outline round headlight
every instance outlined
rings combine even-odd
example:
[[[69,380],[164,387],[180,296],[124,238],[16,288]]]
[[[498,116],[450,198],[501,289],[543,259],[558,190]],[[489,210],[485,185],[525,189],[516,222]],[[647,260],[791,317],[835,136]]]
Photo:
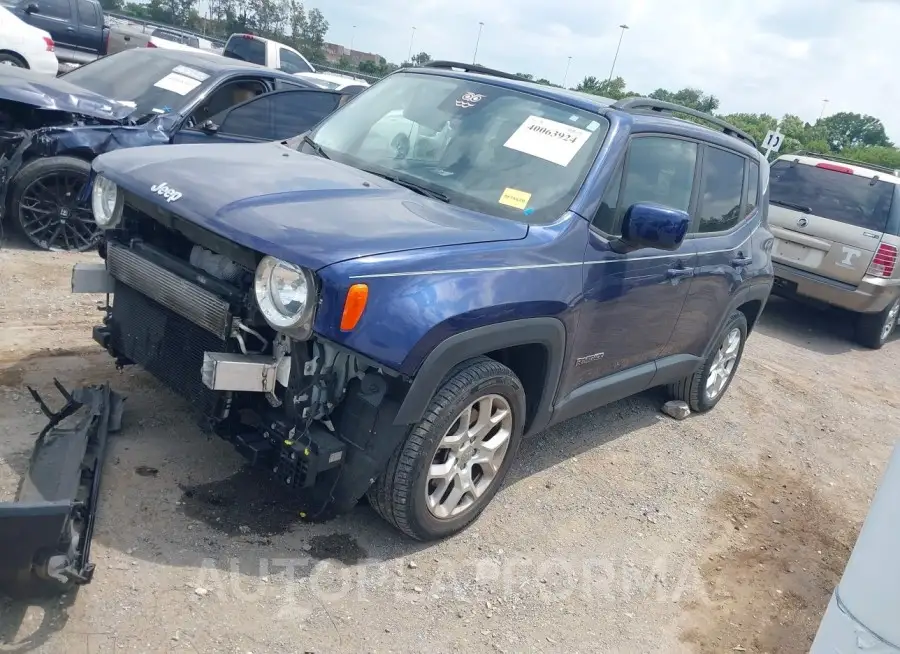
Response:
[[[102,175],[97,175],[94,180],[92,191],[92,209],[96,224],[103,229],[114,228],[121,218],[123,207],[123,195],[119,192],[116,184]]]
[[[273,328],[284,330],[305,326],[309,326],[314,309],[315,293],[315,284],[311,272],[301,267],[280,260],[270,256],[265,256],[258,266],[255,274],[254,289],[257,304],[266,320]]]

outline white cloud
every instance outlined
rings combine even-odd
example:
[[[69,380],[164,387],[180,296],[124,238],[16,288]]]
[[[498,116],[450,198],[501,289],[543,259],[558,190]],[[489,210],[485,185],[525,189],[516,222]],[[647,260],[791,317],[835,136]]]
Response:
[[[348,45],[352,37],[356,49],[378,53],[394,62],[407,57],[413,25],[415,29],[413,52],[425,51],[437,58],[471,62],[480,20],[485,23],[478,51],[478,63],[513,72],[528,72],[561,84],[569,55],[573,58],[567,79],[570,86],[587,75],[607,77],[623,23],[629,24],[615,69],[635,91],[696,86],[720,98],[722,111],[768,112],[779,116],[789,112],[811,121],[817,118],[827,97],[827,113],[849,110],[881,117],[894,141],[900,144],[900,89],[893,77],[894,62],[900,61],[900,3],[895,0],[626,0],[549,2],[545,0],[392,0],[316,0],[306,5],[320,8],[331,25],[327,40]]]

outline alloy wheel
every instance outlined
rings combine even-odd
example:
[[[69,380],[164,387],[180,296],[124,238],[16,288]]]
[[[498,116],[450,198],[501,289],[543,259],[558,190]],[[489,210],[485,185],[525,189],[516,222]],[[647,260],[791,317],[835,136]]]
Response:
[[[736,327],[728,332],[718,349],[713,360],[706,382],[705,394],[708,400],[714,400],[722,393],[734,373],[742,339],[741,331]]]
[[[885,341],[889,337],[893,330],[900,322],[900,301],[897,301],[888,312],[885,322],[882,328],[881,341]]]
[[[19,208],[21,225],[27,237],[38,246],[51,251],[85,251],[97,243],[100,232],[93,218],[89,204],[78,202],[88,178],[84,174],[67,171],[51,172],[34,180],[23,191]]]
[[[509,402],[499,394],[491,394],[477,398],[462,410],[439,442],[427,474],[426,487],[426,505],[433,516],[439,519],[454,518],[470,509],[475,503],[495,482],[508,450],[513,427],[513,417]]]

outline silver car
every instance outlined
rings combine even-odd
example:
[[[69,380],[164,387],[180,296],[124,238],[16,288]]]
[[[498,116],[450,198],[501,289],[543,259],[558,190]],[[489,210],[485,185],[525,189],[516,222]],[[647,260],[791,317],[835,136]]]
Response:
[[[818,154],[799,153],[780,156],[771,166],[769,223],[776,240],[772,252],[776,278],[772,294],[791,298],[815,300],[858,313],[855,335],[860,344],[875,349],[882,347],[900,321],[900,266],[897,261],[900,244],[900,180],[895,171]]]

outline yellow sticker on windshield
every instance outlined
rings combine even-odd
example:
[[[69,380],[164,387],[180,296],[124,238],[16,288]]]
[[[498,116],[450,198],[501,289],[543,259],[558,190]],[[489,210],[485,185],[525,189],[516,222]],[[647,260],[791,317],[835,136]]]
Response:
[[[515,208],[524,210],[528,203],[531,197],[531,194],[523,191],[511,188],[506,188],[503,192],[499,201],[500,204],[506,205]]]

